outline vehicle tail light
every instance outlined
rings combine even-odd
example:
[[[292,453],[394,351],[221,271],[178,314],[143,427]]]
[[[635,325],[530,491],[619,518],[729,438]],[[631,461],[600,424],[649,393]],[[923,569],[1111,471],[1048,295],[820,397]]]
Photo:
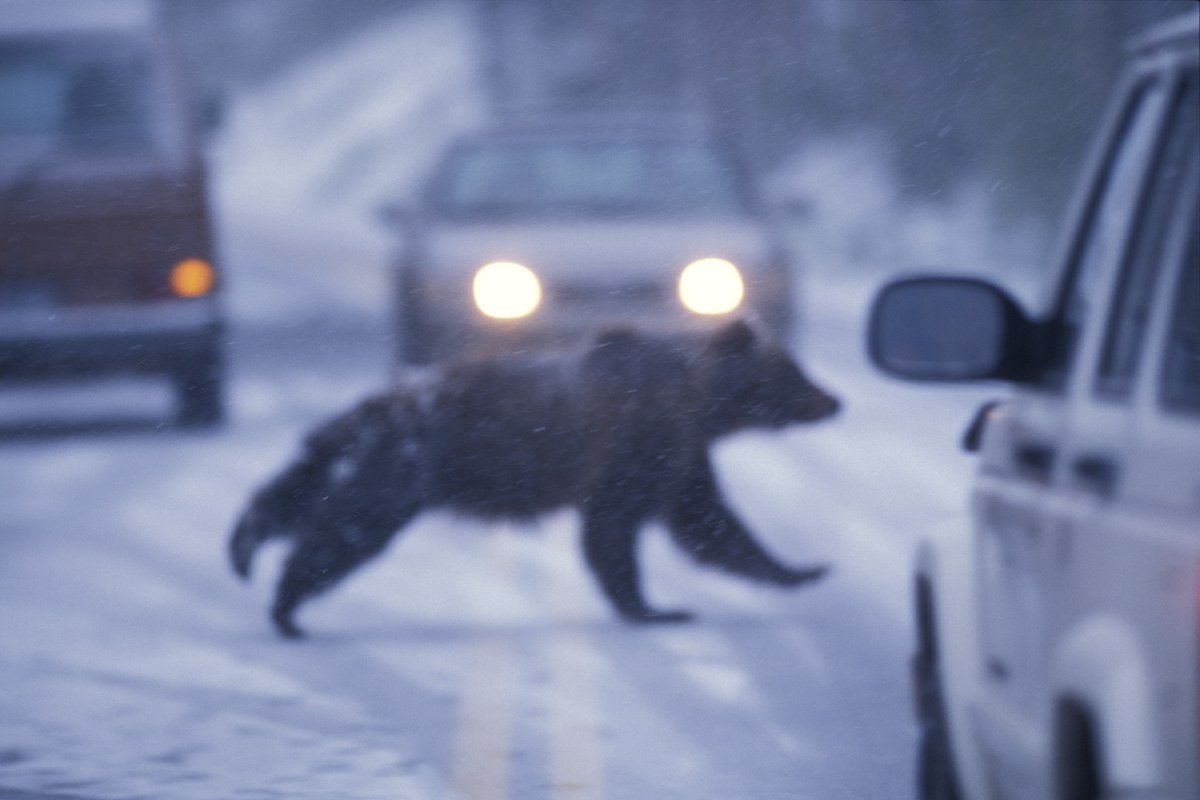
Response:
[[[212,265],[203,259],[197,258],[187,258],[177,263],[172,269],[169,276],[169,285],[176,296],[187,298],[201,297],[211,292],[215,284],[216,275]]]

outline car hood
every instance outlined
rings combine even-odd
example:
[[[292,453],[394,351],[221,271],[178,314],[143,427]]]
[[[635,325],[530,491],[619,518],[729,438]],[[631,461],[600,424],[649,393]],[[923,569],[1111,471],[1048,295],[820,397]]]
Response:
[[[673,276],[691,261],[706,257],[724,257],[748,272],[767,268],[774,254],[767,226],[752,220],[722,218],[680,221],[556,221],[541,223],[452,224],[443,222],[427,228],[421,258],[428,275],[454,279],[469,275],[486,263],[499,260],[516,261],[529,267],[545,280],[612,282]]]

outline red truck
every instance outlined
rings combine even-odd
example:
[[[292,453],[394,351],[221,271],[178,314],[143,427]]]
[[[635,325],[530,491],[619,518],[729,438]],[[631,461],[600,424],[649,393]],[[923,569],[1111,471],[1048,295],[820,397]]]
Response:
[[[215,263],[204,159],[180,65],[154,4],[141,0],[70,0],[48,3],[31,0],[8,0],[0,17],[0,382],[129,373],[167,376],[178,397],[178,420],[185,425],[212,426],[223,418],[221,279]]]

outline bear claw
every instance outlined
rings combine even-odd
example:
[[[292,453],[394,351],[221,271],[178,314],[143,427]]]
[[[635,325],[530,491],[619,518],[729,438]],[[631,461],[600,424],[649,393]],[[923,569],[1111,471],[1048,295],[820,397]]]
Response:
[[[279,634],[284,638],[292,640],[304,639],[307,633],[288,617],[283,615],[276,614],[272,616],[272,620]]]
[[[829,564],[803,568],[788,568],[780,579],[780,583],[785,586],[797,586],[818,581],[825,577],[831,570]]]
[[[682,610],[664,611],[648,610],[623,614],[628,621],[639,624],[673,624],[689,622],[694,619],[694,613]]]

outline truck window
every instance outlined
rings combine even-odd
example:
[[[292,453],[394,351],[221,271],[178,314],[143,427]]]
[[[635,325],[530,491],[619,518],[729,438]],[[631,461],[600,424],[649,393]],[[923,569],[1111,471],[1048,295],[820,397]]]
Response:
[[[1170,329],[1167,337],[1165,361],[1160,394],[1163,405],[1171,410],[1200,416],[1200,227],[1193,212],[1193,228],[1185,257],[1187,260],[1183,267]]]
[[[113,40],[70,42],[0,42],[0,143],[20,137],[54,147],[91,148],[143,148],[152,144],[153,124],[150,102],[152,70],[146,55],[133,42]]]
[[[1106,159],[1106,166],[1095,187],[1081,228],[1082,234],[1076,241],[1066,284],[1061,293],[1053,323],[1055,330],[1041,383],[1047,389],[1058,391],[1065,387],[1079,336],[1096,299],[1096,286],[1102,267],[1123,244],[1127,220],[1140,195],[1145,173],[1143,167],[1153,145],[1158,127],[1158,99],[1165,90],[1160,83],[1145,83],[1137,88],[1129,102]]]
[[[1094,386],[1097,395],[1111,401],[1127,400],[1132,393],[1144,337],[1148,324],[1164,248],[1173,225],[1184,211],[1180,201],[1190,150],[1194,150],[1200,126],[1200,89],[1195,72],[1180,84],[1173,102],[1165,142],[1156,155],[1147,192],[1136,221],[1132,241],[1115,288],[1108,326]]]

